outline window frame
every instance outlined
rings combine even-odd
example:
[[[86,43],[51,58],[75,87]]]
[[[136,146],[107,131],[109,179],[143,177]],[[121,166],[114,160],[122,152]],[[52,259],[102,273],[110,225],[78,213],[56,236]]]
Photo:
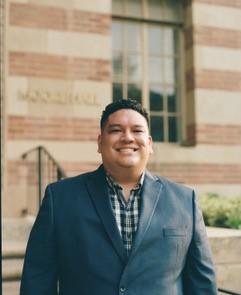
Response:
[[[178,105],[178,108],[173,117],[177,117],[177,142],[170,142],[168,135],[169,122],[164,124],[164,141],[155,141],[155,144],[174,144],[179,145],[183,142],[186,137],[186,119],[186,112],[185,91],[185,74],[184,67],[185,63],[184,56],[184,22],[179,20],[175,22],[171,21],[152,19],[148,16],[148,0],[142,0],[141,4],[142,6],[142,17],[123,15],[115,13],[112,14],[112,22],[117,21],[127,23],[135,23],[141,26],[141,31],[142,57],[142,68],[143,74],[141,83],[142,99],[142,103],[143,107],[147,109],[150,117],[154,112],[150,110],[149,84],[148,77],[148,35],[147,30],[150,25],[156,25],[162,27],[166,27],[170,28],[177,29],[178,35],[178,51],[176,79],[177,92],[177,96],[176,100]],[[164,108],[163,116],[160,116],[160,111],[158,116],[164,120],[168,120],[170,112],[168,112],[168,108]],[[127,88],[127,83],[127,81],[121,81],[122,85]],[[123,91],[123,97],[127,97],[127,89],[125,90],[125,94]],[[123,1],[124,5],[124,10],[126,9],[125,5],[126,1]],[[112,83],[112,87],[115,82],[113,78]],[[126,68],[123,68],[123,71],[126,71]],[[124,73],[124,80],[126,77]]]

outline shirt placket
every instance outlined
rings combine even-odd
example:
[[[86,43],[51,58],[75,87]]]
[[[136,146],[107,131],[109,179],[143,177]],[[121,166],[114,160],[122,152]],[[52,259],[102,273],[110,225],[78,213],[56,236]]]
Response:
[[[136,189],[131,190],[130,195],[128,202],[126,202],[123,194],[122,189],[119,185],[114,183],[110,177],[108,181],[112,189],[113,202],[116,204],[113,208],[115,212],[114,212],[118,227],[121,234],[124,246],[128,255],[132,247],[133,237],[135,232],[137,228],[138,218],[138,214],[136,217],[135,206],[138,207],[139,202],[138,195],[140,188],[140,184]]]

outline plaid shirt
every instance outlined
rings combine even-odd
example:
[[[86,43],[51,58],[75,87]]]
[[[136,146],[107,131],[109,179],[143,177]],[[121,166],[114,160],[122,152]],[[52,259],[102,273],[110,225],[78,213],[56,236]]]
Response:
[[[140,208],[141,200],[140,194],[142,185],[144,180],[144,172],[138,184],[135,188],[130,191],[130,195],[128,201],[126,201],[122,192],[122,187],[117,183],[113,179],[110,175],[106,175],[108,186],[108,190],[112,207],[116,220],[117,225],[122,238],[123,244],[126,250],[127,254],[129,254],[131,249],[135,234],[138,225]]]

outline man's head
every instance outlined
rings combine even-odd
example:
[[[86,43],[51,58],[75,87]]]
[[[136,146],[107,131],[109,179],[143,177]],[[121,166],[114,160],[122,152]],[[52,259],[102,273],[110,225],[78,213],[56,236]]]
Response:
[[[123,173],[132,171],[134,174],[139,175],[144,172],[149,156],[152,152],[152,140],[149,134],[148,121],[148,115],[141,105],[133,100],[121,100],[107,105],[101,117],[101,133],[98,138],[98,152],[101,153],[104,167],[111,174]]]

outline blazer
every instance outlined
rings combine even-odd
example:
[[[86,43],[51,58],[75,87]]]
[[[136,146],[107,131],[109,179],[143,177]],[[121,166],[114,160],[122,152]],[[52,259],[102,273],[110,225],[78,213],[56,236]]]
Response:
[[[166,295],[212,295],[217,294],[214,269],[202,215],[196,203],[196,198],[194,192],[188,188],[153,175],[146,171],[142,190],[142,199],[139,223],[130,255],[127,257],[109,200],[104,169],[101,165],[98,170],[56,182],[47,186],[44,198],[38,215],[31,231],[27,247],[21,283],[20,295]]]

